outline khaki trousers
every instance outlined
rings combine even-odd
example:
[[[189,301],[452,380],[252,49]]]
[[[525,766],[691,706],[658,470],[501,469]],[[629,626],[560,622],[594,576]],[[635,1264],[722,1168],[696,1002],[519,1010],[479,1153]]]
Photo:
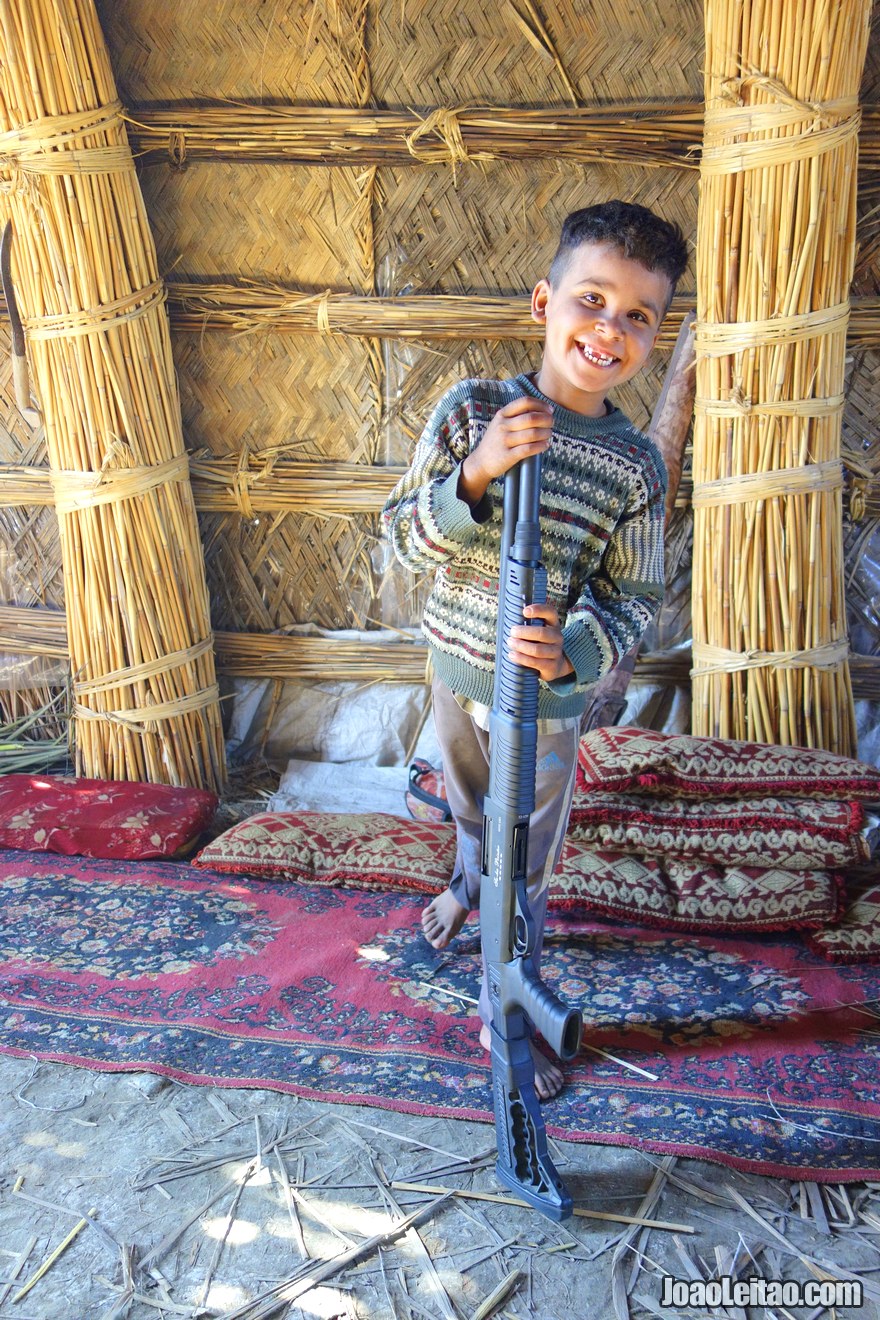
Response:
[[[459,706],[451,690],[436,676],[432,684],[432,706],[437,739],[441,751],[446,793],[456,826],[457,846],[455,865],[449,887],[456,900],[470,911],[479,908],[483,803],[489,783],[489,735]],[[527,893],[536,929],[536,940],[532,960],[537,972],[540,966],[549,882],[561,856],[571,805],[577,762],[579,730],[577,725],[560,732],[538,736],[535,809],[530,818]],[[478,1013],[485,1024],[490,1018],[484,965]]]

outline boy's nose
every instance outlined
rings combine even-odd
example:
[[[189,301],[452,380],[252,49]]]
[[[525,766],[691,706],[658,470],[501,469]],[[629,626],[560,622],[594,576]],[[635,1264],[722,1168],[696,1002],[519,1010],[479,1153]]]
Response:
[[[598,314],[597,318],[596,325],[605,338],[616,340],[621,339],[623,333],[618,318],[606,309],[602,309]]]

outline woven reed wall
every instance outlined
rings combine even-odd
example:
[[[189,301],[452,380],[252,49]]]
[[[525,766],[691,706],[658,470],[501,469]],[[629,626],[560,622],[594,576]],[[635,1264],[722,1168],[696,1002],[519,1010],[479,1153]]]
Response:
[[[427,111],[456,106],[541,106],[558,109],[643,98],[675,108],[699,103],[702,95],[702,3],[661,0],[608,12],[582,0],[505,0],[494,7],[454,0],[328,0],[256,7],[198,0],[96,0],[122,100],[136,120],[138,108],[218,101]],[[696,237],[697,172],[675,160],[652,166],[539,159],[474,162],[305,165],[274,161],[187,159],[185,141],[170,144],[179,165],[154,152],[139,170],[162,270],[174,283],[277,285],[311,294],[466,295],[509,297],[525,294],[546,270],[562,218],[572,208],[617,195],[653,206]],[[182,329],[172,301],[172,334],[187,445],[192,453],[253,472],[267,456],[278,463],[404,464],[434,398],[463,374],[510,373],[538,363],[535,339],[376,339],[256,328],[244,335],[197,323]],[[421,595],[387,558],[374,512],[255,510],[245,478],[236,506],[200,514],[214,626],[230,632],[267,632],[307,621],[331,628],[416,623]],[[880,467],[875,420],[880,399],[880,355],[875,347],[854,347],[844,428],[844,451],[861,477],[862,520],[849,531],[849,606],[862,650],[880,652],[880,626],[856,567],[857,552],[875,536],[880,505],[869,479]],[[0,565],[15,563],[0,579],[1,598],[16,604],[64,605],[52,509],[36,507],[0,508]],[[40,434],[30,434],[12,407],[5,334],[0,330],[0,462],[41,463]],[[880,238],[873,173],[863,180],[861,251],[855,293],[880,295],[876,259]],[[616,393],[617,401],[638,425],[646,423],[666,365],[660,350],[641,376]],[[863,97],[880,104],[880,27],[874,24]],[[678,627],[687,629],[687,601],[678,593]],[[880,343],[880,313],[868,310],[875,342]],[[691,298],[696,284],[690,272],[680,291]]]
[[[613,39],[584,0],[531,9],[529,4],[373,3],[351,3],[264,7],[224,33],[213,4],[166,5],[155,0],[98,5],[125,104],[200,98],[394,108],[493,104],[559,106],[627,96],[691,99],[700,93],[701,6],[693,0],[675,8],[656,2],[616,21]],[[165,164],[143,168],[141,178],[161,260],[176,280],[278,283],[308,292],[506,294],[527,293],[548,267],[562,218],[571,209],[608,196],[631,196],[679,217],[689,231],[696,221],[696,173],[674,169],[561,165],[551,160],[463,165],[407,163],[377,169],[370,206],[363,205],[363,168],[195,161],[179,171]],[[291,458],[404,464],[435,397],[463,374],[514,372],[537,362],[536,342],[386,341],[381,352],[369,353],[370,340],[262,333],[240,338],[210,331],[174,335],[185,430],[190,447],[227,455],[289,445]],[[419,598],[376,546],[377,519],[369,516],[246,520],[233,513],[202,516],[216,627],[263,631],[300,621],[341,628],[379,619],[397,625],[417,622]],[[643,422],[649,414],[663,366],[660,356],[647,375],[630,387],[620,402]],[[642,54],[650,46],[657,50],[656,73],[646,67]]]

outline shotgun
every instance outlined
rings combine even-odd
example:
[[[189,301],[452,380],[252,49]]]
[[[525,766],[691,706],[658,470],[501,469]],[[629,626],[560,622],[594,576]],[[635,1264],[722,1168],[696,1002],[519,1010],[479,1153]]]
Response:
[[[497,1150],[496,1176],[550,1219],[559,1220],[572,1213],[572,1201],[547,1151],[545,1126],[534,1087],[534,1065],[530,1049],[530,1026],[538,1030],[562,1059],[572,1059],[579,1048],[582,1030],[582,1013],[565,1005],[542,981],[531,961],[536,931],[527,896],[529,820],[535,806],[538,686],[538,671],[511,662],[506,651],[510,629],[524,624],[524,606],[546,601],[547,576],[540,559],[539,517],[541,454],[523,460],[505,475],[501,545],[495,683],[490,721],[489,791],[484,803],[481,861],[480,925],[491,1015],[491,1059]]]

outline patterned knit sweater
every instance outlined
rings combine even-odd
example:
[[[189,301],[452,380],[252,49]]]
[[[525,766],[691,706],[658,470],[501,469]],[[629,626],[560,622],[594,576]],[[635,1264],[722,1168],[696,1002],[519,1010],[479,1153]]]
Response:
[[[564,650],[576,673],[539,686],[539,718],[555,718],[579,713],[585,706],[585,690],[613,667],[642,635],[662,600],[664,585],[663,535],[666,471],[658,449],[616,408],[603,418],[589,418],[553,403],[553,429],[549,448],[543,453],[541,496],[541,556],[548,573],[548,599],[557,606],[563,630]],[[456,693],[491,706],[494,680],[503,490],[503,477],[493,480],[481,502],[473,509],[456,494],[461,463],[478,444],[497,409],[526,394],[550,403],[525,374],[509,380],[465,380],[448,391],[437,405],[417,445],[410,468],[388,498],[383,517],[397,557],[413,571],[436,570],[434,586],[424,611],[423,631],[431,647],[435,672]]]

